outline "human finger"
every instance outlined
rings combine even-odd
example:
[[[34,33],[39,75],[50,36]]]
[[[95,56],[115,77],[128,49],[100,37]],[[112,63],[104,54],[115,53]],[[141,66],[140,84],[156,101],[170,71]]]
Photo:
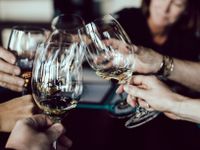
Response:
[[[17,58],[13,55],[15,54],[13,54],[9,51],[5,49],[2,47],[0,47],[0,58],[1,58],[7,62],[13,64],[15,63],[16,59]]]
[[[6,73],[0,72],[0,81],[4,82],[18,86],[23,86],[24,84],[24,79],[21,78],[17,76],[13,76]]]
[[[121,85],[117,88],[116,93],[119,94],[120,94],[124,92],[124,85]]]
[[[61,135],[58,139],[57,141],[57,145],[59,150],[64,150],[68,149],[72,146],[72,142],[71,139],[70,139],[66,136],[65,135]]]
[[[12,64],[6,62],[2,60],[0,60],[0,71],[3,72],[14,75],[19,75],[21,71],[19,67]]]
[[[127,103],[133,107],[136,107],[137,103],[137,98],[130,95],[128,95],[127,98]]]
[[[9,84],[5,82],[0,81],[0,86],[11,90],[14,91],[19,92],[23,91],[23,87],[14,85],[13,84]]]
[[[149,111],[153,111],[154,110],[151,106],[151,105],[144,101],[145,100],[139,99],[138,100],[139,105]]]
[[[51,120],[45,115],[44,115],[38,114],[40,115],[34,115],[33,117],[29,117],[25,119],[24,120],[26,124],[30,126],[30,127],[35,129],[38,130],[45,130],[53,124]]]
[[[125,84],[127,85],[124,85],[124,91],[131,95],[132,96],[137,97],[142,99],[146,99],[146,91],[143,89],[138,88],[137,86],[129,85]]]
[[[60,137],[65,131],[64,126],[63,128],[62,124],[58,123],[53,124],[50,128],[49,126],[49,128],[46,132],[46,134],[48,137],[50,143],[52,143],[58,139],[58,137]]]

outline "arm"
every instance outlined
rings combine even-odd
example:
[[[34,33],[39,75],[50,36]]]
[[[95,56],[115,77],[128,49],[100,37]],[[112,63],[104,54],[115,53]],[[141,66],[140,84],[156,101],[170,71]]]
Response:
[[[131,57],[132,61],[127,62],[132,64],[131,66],[134,72],[141,74],[157,74],[162,67],[162,66],[164,59],[163,55],[149,48],[143,47],[142,46],[128,45],[120,41],[114,39],[110,39],[105,41],[105,44],[111,46],[115,49],[117,49],[123,53],[121,54],[126,54],[126,55],[123,56],[125,62]],[[184,85],[195,90],[200,91],[200,77],[199,79],[200,71],[200,63],[198,62],[194,62],[183,60],[181,60],[173,58],[173,70],[172,70],[167,78],[174,81]],[[112,67],[113,63],[115,62],[112,62],[107,66]],[[129,51],[129,55],[127,55],[127,51],[128,53]],[[169,61],[166,62],[169,63]]]
[[[194,62],[183,60],[173,58],[173,62],[174,68],[173,66],[173,71],[171,71],[169,76],[167,78],[197,91],[200,91],[200,80],[199,76],[200,72],[200,63],[198,62]],[[133,45],[133,48],[135,52],[135,72],[147,74],[151,74],[152,73],[157,74],[157,73],[160,69],[163,59],[163,55],[160,54],[156,52],[151,49],[143,47],[137,47]]]
[[[200,76],[199,78],[200,72],[200,63],[198,62],[194,62],[182,60],[174,59],[174,70],[173,70],[168,78],[184,85],[192,89],[196,90],[200,92]]]
[[[135,107],[137,101],[142,107],[149,109],[147,106],[148,103],[151,107],[150,109],[154,109],[158,111],[164,112],[164,114],[173,119],[178,119],[190,121],[198,123],[200,123],[200,100],[192,99],[189,98],[178,94],[173,92],[164,84],[160,81],[154,76],[144,76],[140,75],[132,78],[129,84],[130,85],[121,85],[118,90],[117,92],[119,93],[124,91],[128,93],[129,94],[127,99],[128,103]]]

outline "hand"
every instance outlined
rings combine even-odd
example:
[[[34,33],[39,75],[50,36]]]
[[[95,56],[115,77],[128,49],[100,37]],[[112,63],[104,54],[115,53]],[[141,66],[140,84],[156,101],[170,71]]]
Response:
[[[111,39],[107,40],[103,40],[103,42],[107,48],[104,49],[112,49],[104,52],[106,53],[104,53],[100,55],[98,55],[98,57],[94,59],[94,63],[98,65],[101,64],[103,69],[118,68],[125,68],[134,69],[135,62],[134,61],[134,53],[131,46],[124,42],[116,39]]]
[[[126,60],[126,61],[123,62],[128,62],[128,65],[131,66],[134,71],[134,72],[146,74],[157,73],[159,70],[162,62],[163,56],[160,54],[156,52],[151,49],[140,46],[137,46],[133,44],[131,45],[129,45],[121,41],[113,39],[108,39],[110,40],[105,40],[106,47],[107,46],[112,46],[112,48],[117,49],[122,53],[124,54],[124,56],[123,60]],[[130,54],[132,54],[132,57],[127,57],[131,55]],[[127,61],[127,58],[128,59],[130,60]],[[131,50],[131,53],[130,52]],[[130,55],[127,55],[128,54]]]
[[[25,96],[16,98],[8,101],[1,104],[0,105],[0,131],[6,132],[10,132],[14,126],[17,120],[28,117],[32,116],[35,106],[31,95],[27,95]]]
[[[33,150],[37,149],[38,150],[48,150],[53,149],[53,142],[57,140],[57,146],[58,150],[67,150],[72,144],[71,140],[65,136],[64,135],[65,130],[61,123],[57,123],[53,124],[52,122],[47,116],[43,115],[35,115],[35,116],[21,120],[18,121],[15,126],[11,133],[6,145],[6,148],[25,150],[30,149],[28,150]]]
[[[156,73],[160,70],[161,64],[163,60],[163,56],[155,51],[152,50],[152,49],[140,46],[138,46],[132,45],[134,52],[135,56],[134,59],[135,57],[135,72],[145,74],[151,74]]]
[[[14,64],[16,60],[15,56],[12,53],[5,49],[1,47],[0,48],[0,86],[7,88],[14,91],[18,91],[19,92],[23,90],[24,81],[22,78],[15,76],[20,74],[20,68]]]
[[[128,93],[127,101],[131,106],[135,107],[137,102],[138,104],[147,109],[149,109],[147,106],[148,103],[151,107],[150,109],[154,109],[158,111],[164,112],[167,116],[173,119],[179,119],[179,117],[173,112],[178,112],[177,109],[179,109],[179,104],[180,106],[181,101],[185,99],[184,97],[173,92],[163,83],[154,76],[145,76],[139,75],[137,76],[133,76],[128,85],[121,85],[117,90],[118,94],[124,91]]]

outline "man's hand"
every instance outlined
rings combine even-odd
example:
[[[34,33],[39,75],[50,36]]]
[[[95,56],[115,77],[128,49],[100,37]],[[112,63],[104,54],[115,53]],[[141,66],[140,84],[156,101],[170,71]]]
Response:
[[[72,144],[71,140],[64,135],[65,130],[63,126],[59,123],[57,123],[53,124],[49,118],[47,116],[43,115],[36,115],[32,117],[18,121],[13,129],[9,138],[6,145],[6,148],[10,148],[20,150],[36,150],[34,149],[41,150],[49,150],[53,149],[53,142],[57,141],[57,149],[60,150],[67,150]]]

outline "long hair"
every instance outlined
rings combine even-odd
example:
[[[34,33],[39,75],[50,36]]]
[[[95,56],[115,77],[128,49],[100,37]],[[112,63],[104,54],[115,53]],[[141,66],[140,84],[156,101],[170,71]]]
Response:
[[[180,29],[187,30],[192,30],[196,32],[196,31],[200,32],[200,10],[199,12],[200,4],[200,0],[188,0],[187,3],[186,9],[182,16],[179,19],[176,23],[176,24]],[[141,7],[142,11],[146,17],[149,17],[149,8],[151,0],[142,0],[142,4]]]

